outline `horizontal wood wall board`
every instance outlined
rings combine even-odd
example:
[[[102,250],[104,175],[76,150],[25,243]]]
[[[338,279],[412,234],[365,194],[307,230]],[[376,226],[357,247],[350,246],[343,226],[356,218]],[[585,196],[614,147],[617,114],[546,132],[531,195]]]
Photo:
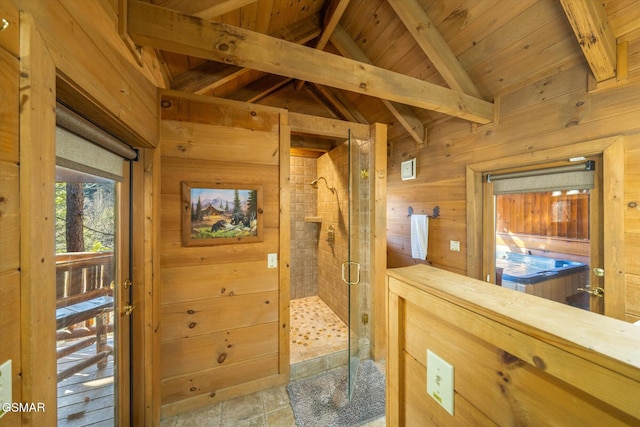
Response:
[[[198,123],[162,120],[161,125],[162,156],[169,157],[186,158],[202,160],[238,162],[273,165],[279,165],[279,138],[277,133],[271,132],[262,132],[245,129],[234,129],[223,126],[198,124]]]
[[[222,298],[216,298],[164,305],[161,306],[161,320],[165,326],[162,328],[161,337],[162,342],[191,337],[232,329],[278,321],[278,290],[240,295],[228,295]]]
[[[102,117],[88,117],[95,121],[113,124],[117,118],[120,122],[123,136],[134,139],[124,141],[137,146],[154,147],[158,142],[157,87],[143,75],[115,31],[110,35],[96,30],[94,25],[104,13],[96,4],[85,8],[75,5],[79,8],[72,12],[80,15],[71,15],[67,8],[73,6],[73,2],[64,5],[58,1],[51,1],[34,7],[27,7],[26,10],[33,15],[46,42],[59,74],[68,82],[73,82],[75,88],[81,91],[91,103],[99,107],[103,114],[110,116],[112,120],[106,120]],[[109,45],[108,40],[115,38],[120,41],[120,55],[115,55],[107,48],[104,53],[99,45]],[[131,61],[124,61],[123,58],[131,58]],[[120,132],[113,132],[118,137]]]
[[[403,269],[390,270],[389,289],[402,297],[425,307],[429,307],[430,312],[508,352],[533,366],[543,366],[545,372],[571,384],[576,387],[633,416],[640,417],[640,409],[630,399],[618,394],[620,390],[635,388],[640,380],[640,357],[631,350],[640,339],[635,333],[634,326],[610,318],[602,317],[539,298],[535,304],[527,302],[533,297],[526,294],[514,292],[467,278],[455,276],[421,265]],[[610,324],[597,331],[589,329],[595,320],[594,315],[601,322]],[[602,393],[601,386],[605,383],[613,388],[607,393]],[[616,331],[615,341],[608,335],[609,328]],[[554,312],[553,316],[545,316],[544,312]],[[566,318],[567,322],[560,322],[560,318]]]
[[[638,252],[640,249],[640,234],[630,233],[625,233],[625,273],[630,274],[640,275],[640,256],[637,256]]]
[[[640,234],[640,173],[635,172],[640,162],[640,144],[634,144],[635,146],[628,144],[628,148],[625,153],[625,171],[629,171],[625,176],[625,233]]]
[[[198,372],[218,367],[229,366],[244,361],[276,353],[278,349],[278,343],[274,336],[274,331],[277,327],[276,321],[268,324],[257,324],[252,326],[209,333],[205,335],[169,341],[162,344],[162,352],[164,356],[162,363],[162,378],[166,379],[176,376],[194,374]]]
[[[263,260],[248,262],[217,263],[214,268],[210,265],[163,267],[161,273],[162,304],[183,303],[189,301],[196,301],[209,298],[222,298],[230,294],[241,295],[274,290],[278,290],[278,269],[267,268],[267,263]],[[187,286],[190,292],[183,292]],[[257,276],[261,280],[256,280]]]
[[[212,398],[219,390],[231,387],[237,384],[247,383],[258,379],[276,375],[278,371],[278,353],[259,357],[234,364],[205,370],[192,375],[184,375],[162,380],[162,401],[163,405],[174,403],[200,395],[205,395]]]
[[[0,134],[0,161],[17,164],[19,161],[19,104],[20,100],[19,95],[19,81],[17,77],[19,72],[19,61],[3,49],[0,49],[0,80],[2,81],[3,101],[0,105]],[[0,32],[0,37],[4,36],[4,32]]]
[[[466,196],[465,192],[458,189],[459,186],[464,184],[464,176],[432,182],[429,178],[429,168],[425,163],[425,169],[416,171],[426,180],[422,182],[412,180],[403,182],[399,180],[400,174],[400,168],[394,168],[398,173],[388,177],[390,181],[392,180],[400,184],[394,191],[394,200],[401,202],[410,203],[417,200],[421,201],[423,197],[418,197],[417,194],[427,193],[427,195],[439,201],[443,199],[447,201],[454,200],[466,200]],[[457,191],[451,192],[454,187]]]
[[[566,240],[559,238],[551,238],[543,236],[527,235],[508,235],[501,233],[496,233],[496,244],[501,245],[506,245],[514,248],[518,248],[554,252],[560,254],[569,254],[588,257],[589,253],[589,240],[582,241],[570,240]]]
[[[640,275],[630,274],[625,274],[625,280],[626,296],[625,300],[626,304],[626,312],[629,314],[640,317]]]
[[[253,164],[249,165],[237,162],[211,161],[203,161],[191,159],[181,159],[170,157],[163,157],[162,194],[181,194],[181,181],[188,181],[203,183],[226,183],[263,185],[263,202],[278,196],[278,187],[277,179],[279,167],[272,165]]]
[[[20,265],[20,170],[17,164],[11,162],[0,161],[0,246],[2,254],[0,258],[0,272],[12,270],[18,270]]]
[[[181,231],[181,219],[179,214],[182,210],[182,200],[180,195],[174,194],[162,194],[162,205],[161,219],[164,232],[171,231]],[[264,201],[260,207],[264,212],[257,217],[264,221],[264,226],[268,228],[278,228],[278,200],[271,198]]]
[[[279,129],[279,116],[284,110],[277,108],[224,99],[191,95],[186,93],[168,90],[161,90],[161,120],[179,121],[224,126],[234,128],[277,133]]]

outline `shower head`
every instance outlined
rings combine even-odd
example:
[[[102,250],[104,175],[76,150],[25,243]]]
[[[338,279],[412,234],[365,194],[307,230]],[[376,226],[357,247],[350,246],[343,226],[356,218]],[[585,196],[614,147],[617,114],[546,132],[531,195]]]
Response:
[[[311,185],[314,189],[318,189],[318,181],[323,180],[324,180],[326,186],[333,194],[336,191],[334,187],[329,187],[328,183],[325,177],[321,176],[308,184]]]

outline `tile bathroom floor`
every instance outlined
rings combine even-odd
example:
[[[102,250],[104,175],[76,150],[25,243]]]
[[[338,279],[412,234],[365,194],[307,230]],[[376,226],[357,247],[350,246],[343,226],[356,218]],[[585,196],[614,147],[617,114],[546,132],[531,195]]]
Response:
[[[197,410],[185,413],[162,420],[160,427],[240,427],[245,426],[268,427],[296,427],[295,420],[286,386],[278,386],[248,395],[222,402]],[[302,362],[347,349],[347,327],[328,307],[318,296],[290,300],[291,321],[290,325],[291,353],[291,364]],[[386,427],[385,416],[364,425],[367,427]]]
[[[290,300],[290,363],[294,364],[347,349],[348,339],[347,325],[317,296]]]

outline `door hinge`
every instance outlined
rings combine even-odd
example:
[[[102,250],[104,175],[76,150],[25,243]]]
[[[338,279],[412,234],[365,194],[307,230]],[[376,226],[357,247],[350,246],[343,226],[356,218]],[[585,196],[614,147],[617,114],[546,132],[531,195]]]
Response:
[[[123,307],[122,314],[127,316],[131,315],[135,308],[135,305],[126,305]]]

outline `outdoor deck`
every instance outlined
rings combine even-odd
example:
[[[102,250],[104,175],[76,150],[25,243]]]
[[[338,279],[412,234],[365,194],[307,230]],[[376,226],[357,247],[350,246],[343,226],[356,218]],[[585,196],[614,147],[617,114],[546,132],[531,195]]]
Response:
[[[75,374],[59,382],[57,390],[58,402],[58,426],[74,427],[79,426],[114,426],[114,371],[113,356],[109,356],[107,366],[101,370],[94,364]],[[63,371],[69,364],[75,364],[81,359],[88,359],[96,354],[95,344],[58,360],[58,371]],[[111,335],[108,342],[111,344]]]
[[[112,252],[93,253],[89,252],[57,254],[56,263],[56,284],[57,300],[56,309],[58,361],[57,365],[58,385],[57,391],[58,403],[58,426],[114,426],[114,368],[113,345],[113,269],[114,257]]]

